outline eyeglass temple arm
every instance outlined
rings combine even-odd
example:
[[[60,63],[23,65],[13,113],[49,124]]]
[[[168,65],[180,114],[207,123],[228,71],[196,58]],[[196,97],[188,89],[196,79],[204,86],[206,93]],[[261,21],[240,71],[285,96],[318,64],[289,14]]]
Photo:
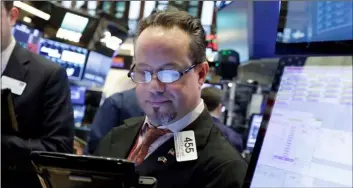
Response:
[[[129,77],[131,77],[131,74],[135,66],[135,64],[134,64],[129,71],[127,75]]]

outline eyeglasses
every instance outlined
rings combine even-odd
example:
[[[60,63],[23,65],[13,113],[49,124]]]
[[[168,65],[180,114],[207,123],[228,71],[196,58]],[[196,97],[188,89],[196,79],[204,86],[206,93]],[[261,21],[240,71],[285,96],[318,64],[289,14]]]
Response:
[[[134,71],[132,70],[136,67],[135,66],[134,64],[127,76],[131,78],[133,82],[138,83],[148,83],[152,81],[153,74],[156,74],[157,77],[160,82],[165,83],[171,83],[176,81],[180,79],[183,75],[187,73],[195,67],[196,67],[197,64],[193,64],[193,65],[183,71],[172,70],[161,70],[155,73],[152,73],[148,71]]]

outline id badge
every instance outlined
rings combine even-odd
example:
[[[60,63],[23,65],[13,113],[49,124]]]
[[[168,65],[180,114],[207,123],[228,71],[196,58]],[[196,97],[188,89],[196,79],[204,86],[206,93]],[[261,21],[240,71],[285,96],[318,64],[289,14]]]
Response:
[[[174,134],[174,140],[176,156],[176,160],[179,162],[195,160],[198,158],[197,151],[196,142],[195,138],[194,131],[190,130],[191,131],[187,131],[179,132]]]

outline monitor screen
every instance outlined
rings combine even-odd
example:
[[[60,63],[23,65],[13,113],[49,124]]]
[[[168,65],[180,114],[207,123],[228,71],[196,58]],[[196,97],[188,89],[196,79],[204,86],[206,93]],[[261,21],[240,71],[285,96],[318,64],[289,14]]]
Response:
[[[258,114],[254,114],[250,122],[249,131],[246,147],[247,147],[247,150],[251,152],[255,145],[257,137],[261,124],[263,116]]]
[[[76,86],[71,86],[70,88],[71,94],[71,98],[72,104],[77,105],[84,105],[85,103],[85,97],[86,91],[86,87]]]
[[[133,62],[133,58],[132,56],[124,55],[117,55],[112,58],[112,62],[111,67],[114,68],[119,69],[130,70],[131,66]]]
[[[43,33],[38,30],[39,29],[34,29],[20,22],[17,22],[12,29],[13,35],[16,41],[17,42],[22,46],[25,48],[29,49],[31,51],[36,53],[37,51],[39,42],[43,34]]]
[[[216,20],[217,24],[217,39],[218,49],[227,50],[225,49],[234,50],[239,54],[240,58],[240,62],[245,62],[249,60],[250,56],[250,45],[249,41],[250,35],[249,22],[253,21],[249,16],[249,9],[250,9],[248,1],[234,1],[228,5],[217,12]]]
[[[319,65],[289,66],[284,67],[279,87],[267,126],[266,134],[263,140],[261,149],[257,161],[251,184],[251,187],[352,187],[352,147],[352,65],[352,61],[351,57],[347,57],[345,62],[350,62],[350,65],[328,66]]]
[[[86,69],[84,75],[84,79],[87,80],[91,81],[99,85],[103,86],[105,82],[105,80],[112,63],[112,58],[107,56],[105,56],[99,53],[91,51],[87,60]]]
[[[277,33],[276,53],[281,54],[291,53],[300,54],[351,54],[353,38],[352,10],[353,2],[351,1],[281,1],[281,7],[280,16]]]
[[[88,50],[83,48],[55,41],[46,39],[41,39],[39,46],[38,53],[38,54],[43,56],[52,61],[60,65],[66,69],[67,74],[70,79],[76,80],[80,80],[82,77],[83,71]]]
[[[68,12],[65,15],[63,20],[61,24],[61,28],[72,31],[79,33],[82,33],[85,29],[88,23],[89,19],[85,17],[81,16]]]
[[[283,31],[278,32],[278,41],[286,43],[311,42],[334,41],[339,41],[352,40],[353,33],[352,29],[352,11],[353,1],[288,1],[286,20],[284,26]]]
[[[87,108],[83,105],[73,105],[74,119],[75,128],[76,127],[81,127],[82,123],[85,113],[85,108]]]

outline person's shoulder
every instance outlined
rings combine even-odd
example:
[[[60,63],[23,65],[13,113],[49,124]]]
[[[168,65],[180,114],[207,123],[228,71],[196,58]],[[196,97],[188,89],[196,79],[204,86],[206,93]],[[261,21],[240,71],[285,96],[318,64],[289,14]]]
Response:
[[[245,177],[247,169],[247,164],[240,154],[221,134],[210,136],[210,137],[205,147],[199,153],[198,167],[203,174],[202,177],[215,177],[214,181],[228,185],[238,185],[235,187],[240,187]],[[227,178],[232,176],[232,179]]]
[[[208,141],[208,142],[202,152],[202,155],[204,155],[203,159],[209,162],[209,168],[213,169],[223,165],[231,164],[236,166],[238,167],[240,171],[246,171],[247,167],[247,163],[246,162],[242,157],[240,153],[232,146],[226,138],[219,133],[213,132]]]
[[[210,139],[205,148],[205,149],[212,157],[214,159],[217,161],[221,162],[231,160],[236,160],[243,161],[245,162],[237,150],[235,149],[234,148],[225,137],[220,134],[219,134]]]
[[[125,91],[119,92],[112,94],[110,97],[106,98],[112,100],[116,102],[120,102],[120,100],[124,100],[129,98],[130,97],[137,94],[135,92],[135,87],[134,89],[127,90]]]
[[[59,65],[52,61],[44,57],[29,51],[26,49],[22,49],[26,52],[29,59],[30,63],[29,65],[36,68],[36,69],[40,69],[43,72],[49,72],[51,73],[59,70],[63,70],[63,68]]]

